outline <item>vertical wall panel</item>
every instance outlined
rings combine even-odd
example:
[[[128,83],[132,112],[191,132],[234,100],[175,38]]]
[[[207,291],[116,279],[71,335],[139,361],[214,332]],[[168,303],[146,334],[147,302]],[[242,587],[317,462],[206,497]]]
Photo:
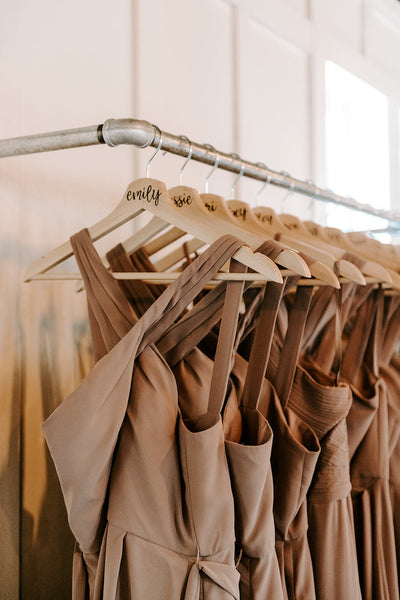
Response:
[[[168,131],[178,134],[185,134],[202,143],[209,143],[220,149],[233,149],[234,131],[234,118],[233,79],[235,66],[233,60],[233,6],[223,0],[204,0],[200,2],[187,2],[183,0],[140,0],[139,23],[137,50],[139,59],[138,102],[138,113],[140,117],[153,122]],[[183,160],[172,157],[154,160],[152,174],[163,178],[169,185],[177,183],[177,176]],[[185,183],[202,187],[204,177],[209,171],[208,167],[189,165],[185,174]],[[217,172],[210,183],[215,191],[223,192],[228,176]]]
[[[0,321],[0,344],[2,401],[0,411],[0,599],[7,600],[39,598],[64,600],[71,597],[71,565],[73,544],[55,471],[45,446],[41,428],[42,422],[78,383],[91,363],[84,294],[76,294],[74,282],[22,283],[24,269],[31,261],[68,238],[74,232],[97,221],[116,205],[132,176],[132,149],[95,147],[0,160],[0,278],[2,282]],[[4,0],[2,4],[2,18],[0,22],[0,88],[2,92],[0,119],[0,138],[100,123],[109,117],[129,116],[133,113],[132,24],[130,0],[118,0],[112,4],[90,0],[83,4],[76,0],[56,5],[49,0],[34,2]]]
[[[300,178],[310,177],[310,124],[309,59],[307,53],[290,44],[253,20],[248,22],[247,31],[243,34],[241,68],[241,108],[240,112],[241,128],[241,152],[251,160],[264,162],[273,169],[283,169]],[[284,191],[271,188],[265,198],[276,201],[285,195]],[[285,206],[285,210],[291,206],[291,201]]]
[[[334,3],[329,0],[310,0],[311,4],[311,16],[318,30],[326,30],[329,34],[343,42],[350,47],[362,52],[363,30],[363,0],[336,0]]]
[[[368,58],[385,69],[389,69],[400,76],[400,64],[399,60],[400,52],[400,10],[395,10],[394,6],[390,14],[383,6],[381,9],[375,7],[374,3],[367,4],[365,15],[365,53]]]
[[[303,16],[307,18],[309,15],[309,4],[310,0],[283,0],[282,4],[284,4],[291,8],[295,10]]]

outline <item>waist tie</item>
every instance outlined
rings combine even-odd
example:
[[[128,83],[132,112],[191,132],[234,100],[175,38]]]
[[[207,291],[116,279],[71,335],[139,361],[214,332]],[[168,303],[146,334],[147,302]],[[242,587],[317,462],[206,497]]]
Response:
[[[233,565],[229,565],[224,563],[205,560],[201,560],[198,555],[197,561],[192,566],[190,570],[185,591],[184,600],[200,600],[201,596],[201,579],[205,576],[211,580],[215,584],[230,595],[235,600],[240,600],[239,587],[239,581],[240,577],[239,573]]]
[[[191,566],[188,577],[184,596],[184,600],[201,600],[201,582],[202,578],[206,577],[214,584],[229,594],[229,597],[233,600],[240,600],[239,585],[240,574],[233,565],[206,560],[201,560],[198,553],[197,561]],[[118,585],[120,569],[123,552],[124,540],[127,532],[108,522],[102,544],[101,555],[107,545],[107,564],[104,574],[97,573],[94,594],[94,598],[100,598],[101,595],[104,600],[114,600],[117,596]],[[99,590],[103,584],[102,594]]]

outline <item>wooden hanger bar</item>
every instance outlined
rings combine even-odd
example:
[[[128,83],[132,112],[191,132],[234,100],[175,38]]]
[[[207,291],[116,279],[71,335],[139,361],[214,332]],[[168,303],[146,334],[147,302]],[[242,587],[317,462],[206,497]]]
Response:
[[[133,219],[146,210],[168,223],[184,230],[194,237],[198,237],[205,243],[209,245],[226,234],[224,227],[217,222],[210,219],[206,210],[201,207],[197,210],[189,211],[185,209],[181,211],[176,208],[163,182],[148,178],[142,178],[131,183],[118,204],[107,216],[87,229],[92,240],[96,241],[127,222]],[[243,245],[233,254],[236,259],[260,274],[264,275],[266,279],[271,281],[282,282],[282,277],[276,264],[266,256],[257,252],[252,252],[248,245]],[[27,267],[24,281],[29,281],[62,263],[74,253],[70,241],[67,241],[37,259]]]
[[[109,272],[115,279],[122,280],[139,280],[147,283],[168,284],[176,280],[182,272]],[[262,286],[270,280],[260,273],[241,273],[217,272],[207,284],[209,286],[215,286],[224,281],[251,281],[254,286]],[[79,272],[49,272],[36,275],[30,281],[51,281],[55,280],[64,281],[82,281],[82,274]],[[302,278],[297,281],[296,285],[307,286],[327,286],[332,284],[323,280]],[[284,269],[280,271],[282,277],[293,275],[293,271]],[[339,283],[343,284],[349,282],[343,278],[339,278]]]
[[[377,209],[369,205],[360,203],[351,198],[338,195],[311,182],[294,178],[285,172],[274,171],[259,164],[250,162],[216,150],[209,146],[186,140],[179,136],[162,131],[156,126],[146,121],[126,118],[127,119],[109,119],[102,124],[86,127],[0,140],[0,158],[34,153],[101,144],[105,144],[112,147],[125,144],[134,145],[138,147],[159,146],[160,136],[162,137],[161,149],[185,157],[191,148],[191,159],[213,166],[218,158],[218,168],[261,181],[268,181],[273,185],[320,200],[344,206],[348,208],[388,220],[392,223],[400,224],[400,214],[389,210]]]

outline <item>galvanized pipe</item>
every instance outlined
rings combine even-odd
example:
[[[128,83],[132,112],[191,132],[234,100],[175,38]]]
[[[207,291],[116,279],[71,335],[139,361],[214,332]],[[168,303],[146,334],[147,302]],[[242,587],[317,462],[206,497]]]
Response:
[[[378,209],[370,205],[360,203],[352,198],[338,195],[329,190],[317,186],[312,182],[298,179],[285,172],[274,171],[258,163],[252,163],[241,158],[221,152],[206,144],[199,144],[184,137],[171,134],[146,121],[126,118],[127,119],[109,119],[104,124],[86,127],[0,140],[0,158],[70,148],[100,144],[105,144],[112,147],[126,144],[144,148],[150,146],[159,147],[161,137],[160,149],[185,157],[191,152],[191,159],[212,166],[216,165],[222,169],[261,181],[267,181],[271,184],[320,200],[336,204],[374,216],[386,219],[393,223],[400,223],[400,214],[387,210]]]

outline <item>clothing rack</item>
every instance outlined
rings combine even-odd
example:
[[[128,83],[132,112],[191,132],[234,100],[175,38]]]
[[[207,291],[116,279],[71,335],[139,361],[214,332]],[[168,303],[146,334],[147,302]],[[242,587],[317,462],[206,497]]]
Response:
[[[328,189],[321,188],[312,182],[300,180],[283,171],[275,171],[260,163],[249,162],[236,155],[231,155],[218,151],[210,145],[193,142],[185,136],[177,136],[161,130],[155,125],[143,120],[126,118],[122,119],[108,119],[103,124],[85,127],[19,137],[0,140],[0,158],[93,145],[105,144],[111,147],[122,145],[132,145],[142,148],[153,146],[180,156],[189,157],[193,160],[254,179],[267,182],[273,185],[320,200],[336,204],[400,224],[400,214],[389,210],[378,209],[368,204],[363,204],[350,197],[341,196]]]

